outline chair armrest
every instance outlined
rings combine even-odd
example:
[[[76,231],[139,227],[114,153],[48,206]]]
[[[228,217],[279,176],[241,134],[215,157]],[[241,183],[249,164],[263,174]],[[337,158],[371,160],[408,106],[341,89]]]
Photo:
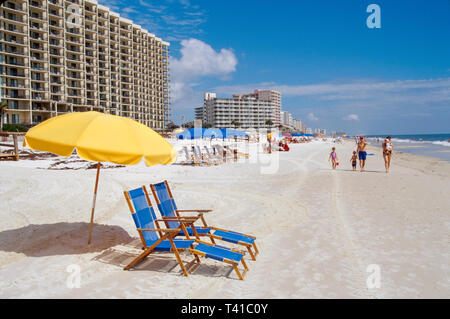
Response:
[[[187,216],[189,217],[162,217],[162,219],[158,219],[158,221],[194,221],[198,220],[199,217],[193,217]]]
[[[175,211],[180,212],[193,212],[206,213],[211,212],[214,210],[208,209],[198,209],[184,210],[186,209],[180,210],[180,209]]]
[[[160,232],[158,231],[170,233],[179,232],[182,230],[178,228],[174,229],[145,229],[137,228],[138,231],[151,231]]]
[[[159,219],[154,221],[157,223],[161,221],[166,222],[174,221],[183,224],[193,225],[196,221],[197,221],[199,217],[187,218],[183,218],[169,217],[167,218],[163,217],[163,219]]]

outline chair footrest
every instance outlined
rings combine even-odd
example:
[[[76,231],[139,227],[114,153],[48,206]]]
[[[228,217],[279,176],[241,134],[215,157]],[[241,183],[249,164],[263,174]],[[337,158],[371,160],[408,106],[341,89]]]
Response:
[[[240,262],[244,255],[240,253],[232,251],[229,248],[219,247],[215,245],[214,246],[201,243],[196,246],[193,250],[199,252],[205,257],[213,259],[220,261],[228,260],[236,262]]]
[[[225,241],[237,244],[241,243],[244,244],[251,245],[256,240],[243,234],[242,234],[230,231],[218,230],[214,230],[213,235],[216,236],[222,240]]]

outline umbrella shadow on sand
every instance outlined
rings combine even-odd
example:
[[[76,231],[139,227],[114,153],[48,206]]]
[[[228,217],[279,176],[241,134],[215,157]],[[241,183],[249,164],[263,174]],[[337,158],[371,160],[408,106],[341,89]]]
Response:
[[[182,275],[181,269],[173,253],[159,252],[154,252],[133,267],[130,271],[153,271],[165,273],[172,273],[175,275]],[[127,250],[119,249],[116,247],[107,249],[97,256],[93,258],[93,260],[123,268],[138,256],[142,251],[142,245],[139,239],[136,239],[126,245]],[[234,272],[233,267],[225,265],[214,265],[203,263],[204,259],[201,259],[201,263],[197,269],[191,274],[209,277],[225,277],[238,280],[237,276],[233,276]],[[179,254],[185,264],[189,261],[193,259],[193,255],[186,252]],[[119,248],[124,248],[123,246]]]
[[[119,226],[98,224],[94,224],[93,231],[93,240],[90,246],[87,242],[90,223],[80,222],[71,223],[65,222],[50,224],[33,224],[23,227],[0,232],[0,251],[21,253],[31,257],[38,257],[60,255],[82,254],[102,251],[113,246],[121,244],[126,244],[134,240],[125,230]]]
[[[33,224],[23,227],[0,232],[0,252],[11,252],[20,253],[30,257],[39,257],[63,255],[78,255],[90,253],[100,253],[91,260],[101,262],[123,268],[142,252],[142,244],[139,238],[131,237],[125,229],[114,225],[93,224],[93,240],[89,246],[87,240],[90,223],[80,222],[71,223],[65,222],[51,224]],[[153,271],[178,274],[182,272],[173,253],[154,252],[134,267],[133,271]],[[233,272],[232,266],[206,264],[203,261],[193,274],[211,277],[226,277],[235,278],[229,275]],[[192,260],[193,255],[185,252],[180,254],[184,262]]]

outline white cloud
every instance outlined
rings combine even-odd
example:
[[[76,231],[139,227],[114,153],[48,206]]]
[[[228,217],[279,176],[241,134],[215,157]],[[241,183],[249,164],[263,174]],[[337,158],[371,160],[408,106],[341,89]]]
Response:
[[[380,98],[403,100],[413,100],[411,93],[418,97],[423,97],[423,100],[442,101],[450,101],[450,78],[443,78],[441,79],[409,80],[383,81],[373,81],[361,80],[348,83],[324,83],[305,85],[282,85],[271,82],[267,82],[243,85],[225,86],[220,86],[215,89],[217,93],[224,93],[228,94],[232,92],[248,91],[249,88],[272,89],[280,91],[285,97],[298,97],[302,96],[309,97],[315,97],[322,100],[363,100],[367,99]]]
[[[188,95],[192,95],[193,87],[196,85],[195,80],[201,77],[209,76],[223,78],[236,70],[237,58],[231,49],[223,49],[216,51],[208,44],[200,40],[191,38],[191,39],[181,41],[182,48],[180,49],[181,57],[178,59],[174,57],[170,57],[171,79],[171,98],[172,102],[176,102]]]
[[[313,114],[314,113],[309,113],[307,116],[308,120],[313,121],[317,121],[320,119]]]
[[[359,116],[356,114],[350,114],[348,115],[344,117],[343,116],[343,120],[350,121],[359,121]]]
[[[182,77],[210,76],[225,75],[235,71],[237,63],[237,58],[231,49],[222,49],[217,53],[211,46],[200,40],[191,38],[191,39],[181,41],[182,47],[180,51],[182,56],[180,59],[172,58],[170,62],[173,76]]]
[[[106,5],[114,11],[120,13],[123,17],[128,18],[159,37],[169,41],[179,41],[203,33],[201,26],[207,21],[207,12],[197,5],[193,5],[187,0],[180,0],[174,1],[170,0],[160,1],[138,0],[134,1],[124,0],[98,0],[100,4]]]

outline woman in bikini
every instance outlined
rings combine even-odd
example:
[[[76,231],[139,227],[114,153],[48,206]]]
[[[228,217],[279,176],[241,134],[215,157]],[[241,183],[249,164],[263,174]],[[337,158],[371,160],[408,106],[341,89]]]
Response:
[[[385,140],[384,140],[382,144],[383,150],[383,157],[385,162],[385,166],[386,172],[387,174],[389,171],[392,154],[393,149],[393,145],[391,141],[391,136],[387,136]]]

